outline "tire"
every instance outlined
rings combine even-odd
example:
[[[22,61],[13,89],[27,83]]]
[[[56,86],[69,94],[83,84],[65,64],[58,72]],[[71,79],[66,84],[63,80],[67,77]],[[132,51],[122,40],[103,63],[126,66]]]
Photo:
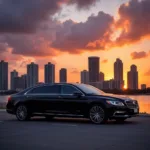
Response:
[[[16,112],[16,116],[19,121],[25,121],[30,119],[30,118],[27,107],[24,105],[19,105],[18,107],[17,105]]]
[[[51,116],[47,115],[46,117],[45,115],[46,120],[51,120],[55,117],[53,116]]]
[[[116,120],[115,118],[116,122],[123,122],[128,118],[116,118]]]
[[[90,108],[89,113],[89,119],[95,124],[99,124],[106,123],[108,119],[106,112],[103,107],[102,107],[99,105],[94,105]]]

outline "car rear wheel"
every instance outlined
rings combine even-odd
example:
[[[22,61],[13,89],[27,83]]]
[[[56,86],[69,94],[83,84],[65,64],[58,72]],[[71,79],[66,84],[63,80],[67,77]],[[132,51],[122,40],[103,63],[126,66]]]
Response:
[[[92,122],[96,124],[100,124],[105,123],[108,119],[105,111],[102,107],[98,105],[95,105],[91,107],[89,113],[89,117]]]
[[[24,121],[29,119],[30,117],[28,113],[27,107],[24,105],[19,105],[16,109],[16,116],[19,121]]]

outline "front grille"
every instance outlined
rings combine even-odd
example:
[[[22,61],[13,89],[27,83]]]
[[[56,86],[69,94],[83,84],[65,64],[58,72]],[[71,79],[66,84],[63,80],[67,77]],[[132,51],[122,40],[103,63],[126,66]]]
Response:
[[[137,108],[138,106],[138,105],[137,101],[126,101],[126,103],[127,107],[132,108]]]

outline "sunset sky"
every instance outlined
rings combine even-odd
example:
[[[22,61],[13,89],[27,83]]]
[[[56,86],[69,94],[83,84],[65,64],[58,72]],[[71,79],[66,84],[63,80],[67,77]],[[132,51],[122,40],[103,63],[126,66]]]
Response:
[[[26,65],[31,62],[39,63],[40,68],[39,73],[40,77],[40,81],[43,81],[44,71],[43,73],[44,64],[51,62],[56,65],[56,81],[58,81],[58,73],[60,68],[64,67],[68,69],[68,82],[80,82],[80,71],[88,68],[88,56],[100,56],[100,71],[105,72],[105,79],[113,79],[113,65],[116,59],[119,58],[124,62],[124,79],[126,84],[127,72],[132,64],[137,65],[139,73],[139,86],[144,83],[150,86],[150,0],[14,0],[0,0],[0,60],[4,60],[9,62],[9,71],[16,69],[19,73],[21,75],[26,73]]]

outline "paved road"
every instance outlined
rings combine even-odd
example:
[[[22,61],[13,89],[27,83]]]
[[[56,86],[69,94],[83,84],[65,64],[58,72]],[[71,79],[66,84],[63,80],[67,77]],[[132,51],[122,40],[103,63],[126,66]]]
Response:
[[[5,113],[6,112],[0,112],[0,150],[60,150],[121,150],[150,150],[150,117],[139,117],[130,119],[122,124],[111,121],[104,125],[95,125],[91,123],[87,120],[81,119],[55,119],[52,121],[47,121],[43,118],[34,118],[30,121],[25,122],[21,122],[17,121],[15,117]]]

